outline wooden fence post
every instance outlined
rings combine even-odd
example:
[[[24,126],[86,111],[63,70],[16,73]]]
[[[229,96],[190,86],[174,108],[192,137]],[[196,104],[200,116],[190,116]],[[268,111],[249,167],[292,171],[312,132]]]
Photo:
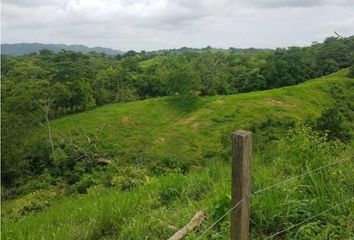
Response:
[[[240,130],[232,133],[232,207],[242,201],[236,208],[232,210],[231,215],[231,240],[249,240],[249,225],[250,203],[249,194],[250,196],[251,178],[251,168],[252,146],[252,133],[247,131]]]

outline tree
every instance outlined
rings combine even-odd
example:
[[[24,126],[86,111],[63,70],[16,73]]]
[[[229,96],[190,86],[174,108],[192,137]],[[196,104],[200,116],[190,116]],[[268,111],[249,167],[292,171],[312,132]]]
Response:
[[[133,50],[131,50],[127,51],[127,52],[123,54],[123,58],[126,57],[131,57],[137,55],[137,52]]]
[[[173,96],[171,103],[176,107],[184,111],[189,111],[197,107],[198,100],[198,96],[200,93],[200,80],[199,75],[195,73],[190,65],[179,65],[176,69],[170,72],[167,79],[168,92],[170,96]]]
[[[106,69],[99,71],[97,75],[97,81],[93,84],[94,90],[94,95],[99,105],[110,102],[118,102],[131,101],[137,99],[135,86],[135,79],[133,73],[129,71],[120,65],[114,67],[110,67]]]
[[[168,85],[168,91],[169,95],[173,96],[180,95],[194,95],[196,96],[200,94],[200,80],[199,76],[195,73],[190,65],[183,65],[179,66],[168,75],[167,83]]]
[[[2,146],[1,150],[2,162],[2,180],[5,185],[10,185],[15,184],[17,179],[24,176],[29,175],[28,171],[29,167],[29,162],[25,160],[28,153],[25,150],[26,140],[30,135],[31,129],[38,127],[44,116],[43,116],[39,99],[42,99],[44,95],[44,89],[46,89],[48,85],[48,81],[42,80],[29,80],[25,82],[18,83],[7,79],[2,82],[2,113],[1,138]]]
[[[354,37],[340,39],[331,37],[323,43],[316,43],[309,47],[299,48],[295,47],[273,50],[252,49],[242,50],[238,49],[222,50],[208,48],[202,49],[185,48],[152,52],[140,52],[130,51],[123,55],[117,57],[94,53],[84,54],[65,50],[57,53],[46,50],[22,56],[1,56],[2,96],[2,143],[3,177],[4,183],[14,183],[22,177],[40,174],[42,169],[49,165],[52,158],[49,129],[51,120],[70,113],[84,111],[94,106],[115,102],[121,102],[151,97],[171,95],[170,101],[181,106],[193,106],[197,101],[199,95],[229,94],[280,87],[297,84],[312,78],[321,76],[352,65],[349,75],[354,76]],[[336,102],[337,106],[348,106],[339,113],[324,112],[318,122],[318,128],[329,131],[332,139],[344,136],[347,122],[352,122],[352,99],[345,99],[341,102]],[[29,138],[38,130],[41,125],[46,126],[46,133],[41,132],[41,140]],[[346,118],[341,126],[342,117]]]

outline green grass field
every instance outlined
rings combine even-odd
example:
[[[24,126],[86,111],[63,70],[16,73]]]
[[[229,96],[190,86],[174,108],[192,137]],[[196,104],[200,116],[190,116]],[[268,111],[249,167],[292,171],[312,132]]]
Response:
[[[69,134],[86,141],[85,135],[91,134],[98,137],[103,143],[101,147],[103,153],[117,157],[117,161],[124,158],[131,159],[132,155],[143,152],[144,161],[153,161],[157,158],[174,157],[179,161],[192,160],[197,164],[201,162],[205,153],[211,151],[217,151],[222,148],[220,141],[224,134],[229,134],[233,130],[244,128],[249,130],[255,125],[265,122],[271,117],[280,120],[313,118],[318,116],[325,107],[329,105],[331,100],[326,90],[331,84],[344,85],[345,70],[332,76],[310,81],[298,86],[229,96],[203,97],[195,109],[182,109],[166,98],[158,98],[122,104],[112,104],[72,116],[65,117],[53,122],[53,133]]]
[[[346,77],[347,69],[334,74],[291,87],[226,96],[202,97],[195,106],[186,108],[169,98],[158,98],[121,104],[111,104],[78,114],[61,118],[52,122],[53,136],[64,136],[78,144],[95,141],[95,151],[111,161],[109,165],[87,177],[97,184],[91,184],[86,194],[67,195],[57,190],[54,197],[48,199],[44,206],[24,214],[16,213],[26,199],[3,202],[2,211],[2,239],[166,239],[189,221],[198,210],[205,210],[208,219],[185,239],[196,239],[217,219],[230,208],[230,133],[238,128],[254,131],[254,154],[252,170],[253,192],[353,153],[353,144],[328,143],[306,126],[294,122],[315,120],[332,101],[328,90],[333,86],[341,87],[348,96],[353,92],[354,80]],[[252,239],[261,239],[304,220],[352,197],[354,192],[353,165],[350,161],[293,181],[283,186],[269,190],[252,199],[251,216],[250,220]],[[354,204],[350,203],[334,209],[273,239],[349,239],[354,236]],[[229,215],[207,233],[203,239],[228,239],[230,222]],[[108,175],[112,184],[108,187],[104,184]]]

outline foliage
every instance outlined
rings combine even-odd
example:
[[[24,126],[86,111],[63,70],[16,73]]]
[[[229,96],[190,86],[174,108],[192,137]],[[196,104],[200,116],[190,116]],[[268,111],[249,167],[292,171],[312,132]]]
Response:
[[[193,71],[191,67],[187,66],[183,66],[181,67],[177,67],[176,71],[171,72],[169,76],[168,77],[167,83],[169,87],[168,92],[172,95],[187,95],[191,94],[194,95],[199,89],[199,82],[198,75],[196,75]]]
[[[124,192],[116,189],[109,191],[103,189],[86,194],[79,197],[69,197],[54,203],[45,211],[33,215],[29,215],[20,221],[10,221],[6,216],[2,233],[2,238],[21,239],[35,239],[39,236],[45,239],[138,239],[142,236],[150,238],[169,238],[178,229],[191,219],[197,210],[204,209],[208,217],[195,231],[188,235],[187,239],[196,239],[208,228],[208,232],[203,239],[228,239],[230,223],[229,217],[224,218],[209,230],[209,226],[217,220],[230,208],[230,196],[228,195],[230,187],[230,164],[219,162],[209,162],[204,168],[194,171],[187,175],[175,173],[149,180],[142,186]],[[268,236],[316,215],[338,203],[343,202],[351,198],[352,194],[351,174],[353,169],[351,163],[344,163],[303,178],[299,178],[278,187],[270,189],[262,194],[252,197],[251,212],[250,218],[252,239],[263,239]],[[324,159],[323,165],[333,161],[334,154],[328,157],[327,150],[337,146],[315,133],[309,128],[300,124],[289,131],[285,139],[277,142],[273,147],[282,149],[280,159],[274,159],[275,165],[270,166],[262,164],[259,158],[263,155],[255,155],[254,160],[253,174],[254,178],[253,192],[279,182],[283,181],[296,174],[291,174],[281,165],[275,164],[280,160],[288,166],[293,165],[299,167],[303,166],[300,156],[290,159],[294,151],[302,152],[304,148],[304,140],[314,141],[312,149],[316,148],[317,160]],[[281,235],[283,239],[318,239],[329,237],[333,239],[347,239],[352,237],[352,227],[350,223],[353,216],[353,204],[346,204],[302,224],[298,227]],[[204,192],[201,196],[195,198],[196,190]],[[284,148],[284,143],[293,144],[292,148]],[[197,190],[205,186],[202,190]]]
[[[332,106],[334,107],[327,108],[321,115],[318,119],[317,122],[316,128],[321,131],[324,131],[328,133],[328,137],[331,141],[336,139],[340,140],[344,142],[349,142],[351,138],[351,133],[350,129],[348,125],[345,125],[345,120],[340,111],[338,106]]]
[[[328,74],[351,65],[353,52],[353,37],[343,39],[327,38],[323,43],[301,48],[293,47],[273,51],[255,50],[243,51],[235,49],[223,50],[218,50],[207,48],[201,50],[191,49],[184,49],[159,52],[139,52],[129,51],[122,56],[114,57],[103,54],[91,53],[86,54],[64,50],[57,52],[43,50],[38,53],[20,56],[3,56],[1,60],[2,64],[2,144],[3,169],[2,180],[4,184],[13,186],[22,175],[13,165],[26,167],[24,161],[24,140],[30,133],[32,129],[37,128],[46,120],[46,114],[49,120],[70,114],[87,110],[99,105],[117,102],[124,102],[153,97],[171,95],[175,97],[172,105],[185,112],[194,111],[199,105],[198,96],[222,94],[229,94],[274,88],[297,84],[312,78]],[[49,107],[48,115],[44,110]]]
[[[113,177],[111,181],[111,185],[119,189],[124,190],[129,190],[133,188],[137,187],[141,185],[145,182],[145,178],[147,177],[148,172],[144,169],[130,166],[126,166],[119,169],[116,175],[116,176]]]
[[[348,76],[353,78],[354,76],[354,64],[350,67],[350,71],[348,75]]]
[[[38,212],[45,210],[54,200],[57,196],[55,192],[47,190],[37,190],[23,197],[17,199],[12,203],[13,207],[11,208],[5,213],[7,218],[12,219],[17,219],[24,215],[28,215],[29,213]]]
[[[280,149],[284,156],[281,156],[285,161],[290,163],[290,165],[280,162],[279,165],[280,168],[281,164],[286,172],[299,174],[303,169],[312,169],[324,164],[323,163],[327,160],[323,157],[331,158],[331,156],[336,156],[337,152],[341,152],[343,145],[338,142],[327,142],[327,135],[321,135],[317,132],[312,130],[311,128],[299,122],[294,128],[290,130],[285,138],[280,141]]]
[[[352,139],[352,134],[354,114],[353,102],[354,96],[353,92],[350,92],[351,82],[347,81],[346,86],[332,86],[329,90],[330,95],[333,101],[334,102],[332,106],[328,107],[322,112],[320,117],[317,119],[315,128],[320,131],[325,132],[330,140],[338,139],[344,142],[348,142]]]
[[[159,53],[131,52],[125,56],[114,58],[102,55],[43,51],[39,54],[17,57],[4,56],[2,117],[2,179],[3,189],[11,199],[4,200],[2,239],[114,239],[167,238],[188,221],[197,210],[204,209],[209,217],[189,239],[194,239],[227,209],[230,185],[230,133],[236,129],[249,129],[255,132],[255,150],[253,169],[253,187],[255,191],[328,163],[343,155],[346,147],[349,153],[352,148],[337,141],[328,141],[328,135],[318,132],[303,124],[294,124],[302,118],[314,123],[319,116],[325,127],[339,124],[352,132],[353,114],[353,79],[346,77],[350,70],[342,70],[334,74],[291,87],[227,96],[207,96],[261,90],[297,84],[332,71],[349,66],[352,38],[344,39],[328,39],[324,43],[302,48],[278,49],[274,51],[215,51],[209,48],[202,51],[185,50]],[[327,209],[332,204],[346,200],[352,193],[352,166],[344,164],[297,180],[281,188],[273,189],[260,197],[252,199],[252,234],[254,239],[261,239],[272,233],[285,228]],[[281,236],[285,239],[310,239],[319,234],[318,226],[323,226],[330,237],[336,239],[351,238],[352,228],[348,223],[353,217],[352,206],[344,206],[328,213],[325,218],[320,218]],[[205,238],[225,239],[228,235],[229,220],[224,220],[213,228]],[[8,214],[18,200],[25,209],[13,219]],[[333,104],[337,106],[339,118],[332,114],[321,114],[325,108]],[[169,95],[179,92],[177,96],[124,103],[132,100]],[[49,193],[37,193],[37,191],[64,192],[64,197],[58,200]],[[50,122],[53,151],[47,135]],[[174,106],[192,106],[194,99],[197,107],[187,109]],[[116,103],[92,109],[95,105],[103,105],[109,103]],[[30,194],[36,189],[36,197]],[[49,199],[47,204],[41,196]]]
[[[20,133],[30,130],[18,125],[19,132],[16,138],[7,138],[6,147],[1,150],[9,155],[3,157],[3,178],[8,177],[9,181],[18,186],[30,178],[36,178],[47,169],[49,174],[60,183],[74,184],[79,181],[84,174],[93,173],[101,168],[96,159],[103,158],[109,160],[118,159],[118,163],[129,164],[141,164],[155,175],[177,170],[186,173],[191,166],[199,163],[199,158],[212,159],[220,157],[228,159],[229,133],[235,129],[243,126],[256,132],[266,129],[275,133],[266,135],[262,142],[263,147],[280,137],[274,132],[281,128],[285,129],[291,126],[294,119],[307,117],[308,113],[315,113],[320,114],[323,105],[328,106],[328,96],[335,96],[351,109],[351,102],[352,87],[350,80],[342,77],[348,71],[343,71],[335,75],[327,77],[293,89],[294,94],[290,95],[281,89],[268,92],[257,92],[226,97],[206,98],[200,98],[197,103],[198,108],[191,108],[192,104],[187,105],[190,109],[170,107],[175,106],[180,102],[160,98],[120,105],[110,105],[70,117],[65,117],[52,122],[52,137],[54,144],[54,160],[51,152],[46,129],[38,128],[26,136]],[[220,147],[211,147],[203,141],[204,136],[219,141],[220,137],[218,131],[225,140]],[[344,111],[346,125],[351,122],[350,112]],[[346,90],[339,94],[334,90],[333,85]],[[7,124],[13,126],[13,130],[17,129],[10,120],[6,120]],[[2,133],[4,140],[8,133],[15,134],[16,131]],[[12,144],[13,140],[19,144]],[[103,183],[99,179],[98,184]],[[306,92],[306,96],[301,92]]]

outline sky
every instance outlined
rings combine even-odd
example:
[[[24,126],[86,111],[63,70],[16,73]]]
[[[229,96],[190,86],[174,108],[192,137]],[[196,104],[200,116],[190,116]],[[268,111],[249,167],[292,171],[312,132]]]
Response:
[[[310,45],[314,41],[322,42],[327,36],[334,36],[334,30],[344,36],[354,35],[354,0],[1,0],[1,43],[35,42],[48,43],[82,44],[92,47],[97,46],[108,47],[125,51],[130,50],[153,50],[185,47],[195,47],[199,48],[209,46],[220,48],[234,47],[239,48],[269,48]]]

